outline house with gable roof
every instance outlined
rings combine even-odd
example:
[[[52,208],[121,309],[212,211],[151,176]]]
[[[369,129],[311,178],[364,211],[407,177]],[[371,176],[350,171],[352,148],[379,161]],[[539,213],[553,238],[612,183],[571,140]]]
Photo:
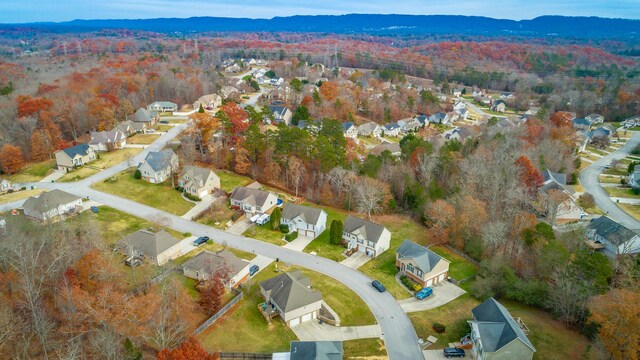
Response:
[[[158,152],[149,152],[142,163],[137,166],[141,173],[143,179],[151,183],[161,183],[168,179],[178,168],[178,156],[170,149],[166,149]]]
[[[58,169],[69,171],[74,169],[74,168],[82,166],[96,159],[96,154],[93,148],[92,148],[87,144],[81,144],[66,149],[55,151],[55,156]]]
[[[623,254],[634,254],[640,252],[640,237],[637,232],[630,229],[606,216],[601,216],[596,219],[592,219],[586,228],[586,235],[587,239],[592,241],[597,244],[603,244],[605,249],[616,255]]]
[[[139,230],[128,235],[116,244],[116,250],[126,256],[138,257],[151,260],[154,263],[160,266],[182,255],[182,251],[181,242],[166,231],[162,230],[155,232],[148,230]]]
[[[341,341],[292,341],[290,345],[290,353],[283,353],[287,356],[287,360],[343,360],[343,345]],[[284,358],[276,358],[277,354],[274,354],[273,360],[284,360]]]
[[[220,188],[220,179],[217,174],[210,169],[192,166],[185,167],[178,180],[178,186],[182,187],[186,193],[202,198],[211,193],[216,188]]]
[[[297,270],[292,272],[288,272],[261,282],[259,285],[261,293],[265,301],[262,311],[272,317],[271,313],[276,312],[289,327],[294,327],[306,322],[317,319],[322,305],[322,294],[312,289],[310,279],[303,275],[301,271]]]
[[[147,110],[151,112],[155,112],[159,113],[164,112],[174,112],[178,110],[178,105],[172,102],[166,101],[155,101],[147,106]]]
[[[449,269],[449,261],[443,258],[432,251],[410,240],[405,240],[396,251],[396,267],[400,270],[401,274],[405,275],[424,287],[436,285],[444,281],[447,277]]]
[[[74,215],[82,211],[82,199],[78,196],[56,189],[51,191],[42,193],[37,197],[30,197],[24,202],[23,207],[24,215],[31,219],[44,222],[53,222],[63,220],[67,217]]]
[[[188,277],[197,281],[201,281],[211,279],[216,273],[222,276],[223,281],[227,287],[236,287],[245,282],[249,277],[249,272],[248,270],[250,263],[249,261],[239,258],[234,254],[227,250],[215,252],[204,250],[183,263],[182,268],[184,276]]]
[[[283,208],[282,212],[281,223],[288,225],[290,230],[296,230],[299,235],[314,238],[318,236],[326,229],[327,213],[322,209],[298,205],[297,204],[287,203]]]
[[[383,226],[370,221],[349,215],[344,223],[343,240],[347,245],[349,251],[353,249],[371,257],[376,257],[388,249],[390,245],[390,240],[391,234],[387,228]]]
[[[397,123],[389,123],[384,126],[383,131],[384,136],[397,137],[399,136],[401,128]]]
[[[147,129],[153,127],[157,122],[159,117],[156,112],[151,112],[144,108],[140,108],[133,114],[133,123],[140,123],[144,124]]]
[[[354,122],[346,122],[342,124],[343,128],[343,133],[345,137],[345,138],[349,138],[356,139],[358,135],[358,131],[357,127],[352,123]]]
[[[374,122],[368,122],[357,127],[357,131],[359,136],[368,136],[376,138],[380,137],[381,133],[382,133],[382,129],[379,125]]]
[[[293,114],[289,108],[285,106],[281,105],[269,105],[269,109],[273,114],[273,118],[276,123],[284,123],[288,126],[291,125],[292,116]]]
[[[230,196],[230,202],[231,206],[237,206],[246,213],[253,214],[262,213],[266,212],[277,204],[277,197],[270,192],[248,187],[236,187],[232,192]]]
[[[88,145],[96,151],[110,151],[115,149],[119,149],[123,148],[126,144],[127,136],[117,128],[110,131],[106,131],[90,132],[91,139]]]

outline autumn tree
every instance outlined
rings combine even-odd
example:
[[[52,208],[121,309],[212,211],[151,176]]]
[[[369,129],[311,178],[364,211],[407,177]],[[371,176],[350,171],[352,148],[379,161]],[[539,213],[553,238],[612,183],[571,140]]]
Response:
[[[31,158],[36,161],[42,161],[51,158],[52,148],[52,142],[50,137],[48,133],[44,130],[37,130],[32,133],[31,140]]]
[[[245,175],[251,173],[252,168],[252,164],[249,158],[249,151],[243,147],[237,146],[235,153],[235,165],[234,170],[239,174]]]
[[[2,167],[2,171],[6,173],[11,174],[18,172],[24,165],[24,161],[22,151],[19,147],[9,144],[5,144],[0,150],[0,164]]]
[[[520,156],[515,162],[515,164],[518,168],[520,172],[520,180],[532,191],[536,189],[541,186],[544,180],[543,176],[540,173],[535,167],[531,161],[527,156]]]
[[[640,356],[640,334],[637,329],[640,329],[640,292],[623,289],[613,289],[606,293],[595,297],[591,300],[589,308],[591,312],[590,320],[598,324],[598,335],[605,348],[611,355],[612,359],[621,360],[637,360]]]
[[[193,337],[189,337],[189,338],[173,349],[164,349],[157,354],[157,360],[194,360],[196,359],[201,360],[218,360],[220,357],[216,354],[210,354],[205,351],[197,339]]]
[[[225,289],[223,279],[225,277],[224,270],[219,270],[214,273],[212,277],[198,285],[198,289],[200,293],[200,298],[198,302],[203,311],[209,316],[212,316],[222,308],[223,298],[225,293]]]
[[[295,196],[298,196],[299,188],[303,180],[306,173],[306,169],[303,162],[298,158],[294,156],[290,156],[288,163],[288,168],[287,170],[288,176],[295,190]]]
[[[455,215],[455,208],[445,200],[437,199],[437,200],[429,204],[425,210],[424,215],[426,225],[433,230],[433,239],[434,243],[439,244],[446,243],[448,240],[451,223]]]
[[[355,198],[358,210],[359,211],[367,214],[370,221],[371,219],[371,213],[380,213],[384,207],[383,201],[386,195],[384,189],[385,189],[385,185],[379,181],[363,175],[357,182],[355,189]]]
[[[324,81],[320,87],[320,93],[324,99],[328,100],[329,101],[333,101],[338,95],[338,86],[335,82],[329,81]]]

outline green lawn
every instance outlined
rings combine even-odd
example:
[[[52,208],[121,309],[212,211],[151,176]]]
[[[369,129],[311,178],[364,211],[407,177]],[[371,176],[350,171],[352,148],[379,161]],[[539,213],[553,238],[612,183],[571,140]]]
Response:
[[[612,188],[608,187],[603,189],[612,197],[640,199],[640,195],[638,195],[634,194],[632,190],[629,188]]]
[[[160,137],[160,135],[158,134],[137,134],[127,139],[127,143],[129,144],[136,145],[148,145],[152,143]]]
[[[27,198],[27,197],[36,196],[45,191],[43,189],[35,188],[37,189],[16,191],[11,193],[7,193],[0,195],[0,204],[8,203],[19,200]]]
[[[333,220],[340,220],[344,223],[347,216],[347,212],[343,210],[324,206],[322,208],[327,214],[327,229],[317,237],[304,249],[307,253],[312,252],[316,252],[318,256],[320,256],[339,262],[345,259],[345,256],[341,254],[346,250],[346,247],[341,245],[334,245],[330,243],[329,232],[330,225]],[[309,203],[303,203],[304,206],[319,207],[320,205]]]
[[[133,175],[135,170],[129,169],[103,181],[94,184],[93,187],[99,190],[123,197],[178,215],[182,215],[192,208],[193,204],[184,200],[179,192],[172,188],[170,182],[166,182],[162,184],[152,184],[140,179],[134,179]]]
[[[284,234],[279,231],[275,231],[271,229],[271,225],[272,224],[268,223],[260,226],[256,224],[252,226],[242,234],[244,236],[271,243],[279,246],[284,245],[287,243],[284,239],[283,241]]]
[[[196,221],[203,224],[220,229],[224,229],[226,227],[226,223],[232,218],[234,211],[230,209],[228,201],[223,202],[225,203],[221,203],[215,202],[211,207],[200,214]]]
[[[6,176],[2,175],[13,183],[24,182],[35,182],[39,181],[47,175],[53,170],[56,165],[55,159],[54,159],[36,163],[30,163],[24,168],[15,174]]]
[[[442,246],[431,246],[429,249],[451,262],[450,263],[448,275],[449,276],[457,280],[465,279],[477,274],[478,269],[475,265],[459,255],[453,252],[447,248]]]
[[[165,124],[159,124],[154,127],[154,129],[157,131],[162,132],[166,132],[174,128],[173,127],[173,126]]]
[[[605,169],[602,174],[618,175],[628,176],[628,172],[626,170],[616,169]],[[590,165],[591,164],[586,164],[586,162],[583,163],[584,167],[586,167]]]
[[[346,341],[343,342],[343,359],[363,359],[363,357],[387,358],[387,354],[386,349],[382,340],[374,338],[362,339]]]
[[[626,204],[618,203],[617,205],[623,210],[627,213],[633,217],[638,220],[640,220],[640,205]]]
[[[592,147],[587,147],[586,150],[588,150],[590,152],[601,155],[602,156],[608,155],[607,153],[600,149],[599,149]]]
[[[447,347],[449,343],[459,341],[461,336],[463,336],[469,331],[465,331],[465,321],[471,319],[471,310],[480,303],[480,302],[467,293],[442,306],[435,309],[425,311],[410,313],[408,315],[413,324],[419,338],[426,339],[430,335],[434,336],[439,339],[435,344],[431,345],[428,349],[441,349]],[[434,322],[438,322],[446,326],[445,332],[441,334],[435,332],[432,328]]]
[[[236,174],[232,172],[223,170],[215,170],[215,172],[220,178],[221,185],[221,189],[226,192],[230,192],[237,187],[241,186],[245,186],[253,182],[251,178]]]
[[[68,182],[77,181],[95,174],[102,170],[106,169],[125,161],[129,158],[134,156],[139,153],[143,149],[128,148],[109,152],[100,153],[100,159],[99,159],[88,164],[91,167],[85,166],[76,169],[62,176],[58,181],[61,182]]]
[[[602,183],[611,183],[620,184],[620,180],[622,180],[618,177],[616,177],[605,175],[600,175],[599,180]]]

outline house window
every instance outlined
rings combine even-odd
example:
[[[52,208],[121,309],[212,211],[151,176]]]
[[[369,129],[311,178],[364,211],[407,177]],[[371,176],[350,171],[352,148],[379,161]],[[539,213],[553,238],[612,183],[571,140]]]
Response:
[[[407,269],[409,272],[413,272],[414,268],[412,264],[407,264]]]
[[[360,239],[359,239],[356,241],[360,244],[364,244],[364,240]]]
[[[373,243],[375,242],[369,241],[368,242],[368,246],[373,247],[374,247],[375,244]]]
[[[417,275],[418,277],[422,277],[423,276],[423,272],[421,270],[417,269]]]

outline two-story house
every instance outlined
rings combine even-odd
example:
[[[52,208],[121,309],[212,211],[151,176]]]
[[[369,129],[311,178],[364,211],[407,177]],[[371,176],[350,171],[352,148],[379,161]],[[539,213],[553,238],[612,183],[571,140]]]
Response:
[[[586,235],[587,239],[597,243],[604,244],[604,248],[616,255],[621,254],[634,254],[640,252],[640,236],[636,232],[613,220],[606,216],[601,216],[596,219],[592,219],[586,228]]]
[[[179,178],[178,186],[182,187],[185,193],[202,198],[211,193],[216,188],[220,188],[220,179],[217,174],[210,169],[192,166],[186,166]]]
[[[349,215],[344,223],[343,240],[347,245],[349,250],[354,249],[370,257],[376,257],[385,251],[389,248],[391,234],[387,228],[379,224]]]
[[[178,169],[179,162],[178,157],[171,149],[167,149],[157,152],[149,152],[142,163],[137,166],[141,173],[142,179],[151,183],[161,183],[170,178],[174,172]]]
[[[284,123],[288,126],[291,125],[292,116],[293,114],[289,108],[285,106],[279,105],[269,105],[269,109],[273,114],[273,118],[276,123]]]
[[[345,138],[347,138],[356,139],[358,135],[358,131],[357,127],[352,123],[354,122],[346,122],[342,124],[343,126],[343,131]]]
[[[147,106],[147,110],[151,112],[155,112],[159,113],[164,112],[174,112],[178,110],[178,105],[172,102],[166,101],[155,101]]]
[[[364,136],[377,138],[380,137],[381,133],[382,133],[382,129],[379,125],[374,122],[369,122],[358,126],[357,131],[359,136]]]
[[[54,152],[58,169],[69,171],[74,169],[74,168],[82,166],[96,159],[96,154],[93,148],[92,148],[87,144],[82,144]]]
[[[396,258],[396,266],[402,274],[407,276],[418,283],[423,287],[427,287],[441,283],[447,278],[449,267],[449,261],[430,250],[409,240],[405,240],[397,249]]]
[[[400,133],[401,128],[399,124],[397,123],[388,123],[390,124],[386,124],[383,128],[383,132],[384,136],[394,137],[398,137]]]
[[[296,230],[299,235],[314,238],[321,234],[326,229],[327,213],[322,209],[298,205],[297,204],[287,203],[284,207],[282,212],[281,223],[288,225],[290,230]]]
[[[306,322],[317,319],[322,305],[322,295],[317,291],[312,289],[310,279],[303,275],[301,271],[297,270],[292,272],[285,273],[267,280],[263,281],[259,284],[261,293],[265,301],[263,312],[268,313],[277,312],[278,314],[289,327],[294,327]]]
[[[246,213],[253,214],[262,213],[266,212],[277,204],[277,197],[271,193],[266,191],[245,187],[236,187],[230,195],[230,200],[231,206],[237,206]]]

